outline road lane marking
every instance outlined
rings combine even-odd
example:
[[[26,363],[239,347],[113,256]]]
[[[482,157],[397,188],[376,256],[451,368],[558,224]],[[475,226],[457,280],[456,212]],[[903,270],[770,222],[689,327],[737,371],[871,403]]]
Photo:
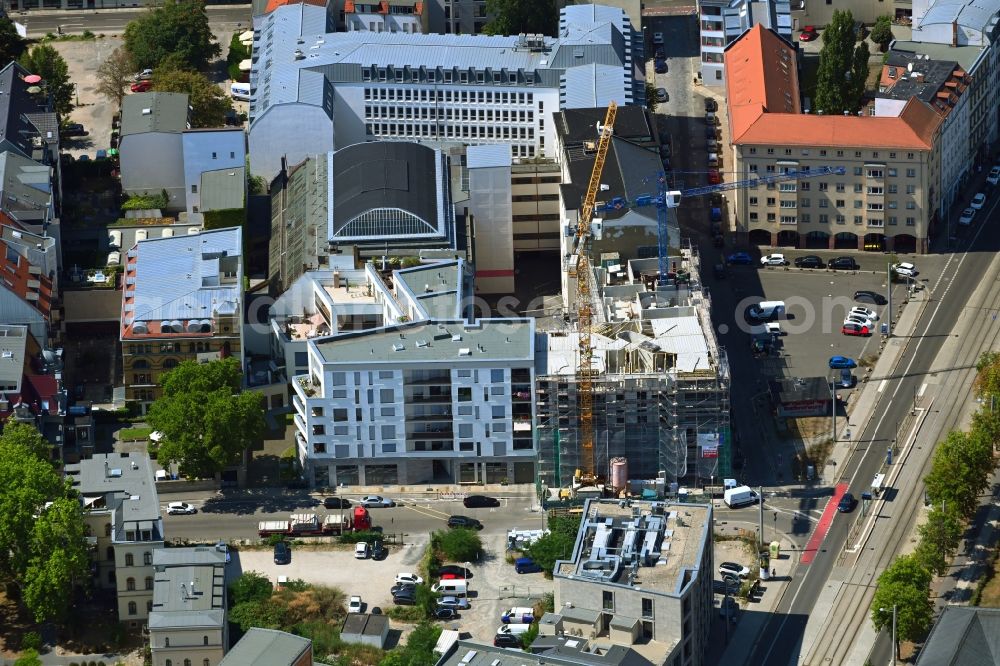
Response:
[[[837,505],[848,488],[847,483],[839,483],[835,488],[834,493],[827,505],[817,525],[800,558],[800,564],[810,564],[813,560],[819,548],[825,539],[834,518],[837,512]]]
[[[880,383],[877,389],[877,393],[882,393],[888,381],[887,379],[883,379]]]

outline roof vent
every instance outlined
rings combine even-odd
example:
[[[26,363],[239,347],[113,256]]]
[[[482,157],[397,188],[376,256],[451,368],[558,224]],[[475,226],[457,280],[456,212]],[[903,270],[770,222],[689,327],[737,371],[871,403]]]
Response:
[[[469,348],[460,348],[458,351],[458,355],[461,356],[471,356],[471,349]]]
[[[141,115],[150,115],[151,113],[151,108],[143,108],[141,113],[143,114]]]
[[[392,347],[395,352],[403,351],[405,349],[405,345],[404,345],[400,343],[394,343]]]
[[[305,55],[304,54],[300,49],[296,49],[294,52],[294,60],[298,61],[299,60],[305,59]]]
[[[462,336],[459,334],[456,334],[452,335],[451,339],[453,342],[457,342],[462,340]]]
[[[424,340],[417,340],[415,345],[419,348],[424,348],[429,346],[428,341]]]

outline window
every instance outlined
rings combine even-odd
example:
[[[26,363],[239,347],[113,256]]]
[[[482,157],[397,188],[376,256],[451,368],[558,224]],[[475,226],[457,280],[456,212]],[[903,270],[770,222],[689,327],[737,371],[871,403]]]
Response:
[[[776,220],[776,214],[774,213],[767,213],[767,221],[770,222],[775,222]]]
[[[915,218],[913,217],[907,217],[906,220],[906,226],[915,226]]]
[[[889,185],[888,186],[888,190],[887,190],[889,194],[896,194],[898,191],[898,186],[895,184],[891,184]]]
[[[136,602],[132,601],[131,600],[128,604],[128,614],[131,615],[136,615],[137,613],[137,606]]]
[[[842,150],[838,150],[836,151],[837,157],[843,157],[844,155],[844,151]]]
[[[821,157],[826,157],[827,155],[827,150],[820,150],[819,153]]]
[[[797,224],[797,218],[794,216],[786,216],[782,215],[781,218],[781,224],[786,225],[793,225]]]
[[[829,219],[827,214],[820,214],[819,217],[819,223],[824,224],[825,224],[829,223]]]
[[[396,436],[395,425],[382,425],[380,430],[382,439],[395,439]]]
[[[843,215],[839,214],[837,214],[835,220],[836,218],[836,224],[838,224],[842,225],[846,223],[846,219]]]
[[[385,403],[390,403],[394,402],[394,393],[393,389],[380,389],[380,402]]]
[[[810,189],[811,184],[807,181],[800,183],[799,188],[803,191],[809,191]]]
[[[855,183],[854,186],[854,192],[857,193],[861,193],[863,190],[863,185],[859,183]]]
[[[191,193],[196,194],[197,192],[197,185],[193,184],[191,186]]]
[[[749,152],[751,154],[756,154],[756,147],[750,147]]]
[[[134,557],[132,553],[126,553],[125,558],[125,566],[134,566]]]
[[[758,220],[758,213],[756,212],[750,212],[749,215],[749,220],[753,222],[759,221]]]
[[[856,176],[861,176],[863,172],[863,168],[861,167],[854,167],[853,170],[853,174]]]
[[[504,380],[504,369],[491,369],[491,382],[496,383],[502,383]]]
[[[749,205],[752,206],[757,206],[758,204],[758,198],[756,197],[750,197],[749,200]]]
[[[863,216],[858,215],[854,215],[854,224],[857,225],[863,224],[864,218],[863,220]]]
[[[896,209],[898,205],[897,202],[893,200],[894,201],[889,201],[887,207],[890,209]]]
[[[853,202],[853,206],[855,209],[859,209],[863,207],[863,201],[861,200],[854,200]]]
[[[473,428],[472,424],[459,424],[459,437],[466,438],[473,438]]]
[[[780,203],[780,208],[786,209],[795,208],[797,207],[797,200],[782,200]]]
[[[844,183],[836,183],[836,192],[840,193],[845,192],[845,187]]]
[[[915,208],[915,202],[911,201],[906,202],[906,209],[910,210],[914,210]]]
[[[860,151],[855,151],[854,156],[856,158],[861,158],[862,156],[862,152]]]
[[[472,391],[471,387],[458,387],[458,400],[462,402],[467,402],[472,400]]]
[[[641,598],[641,610],[643,618],[653,618],[653,600],[650,598]]]
[[[811,218],[810,214],[800,214],[800,219],[802,223],[809,223],[811,222]]]
[[[145,565],[152,565],[153,560],[151,551],[146,551],[143,556],[144,564]]]
[[[170,659],[166,659],[165,664],[165,666],[172,666],[172,660]]]
[[[348,410],[345,408],[333,408],[333,417],[334,421],[348,421]]]
[[[184,661],[184,666],[192,666],[191,661],[189,658],[185,658]]]
[[[615,608],[614,603],[614,595],[612,591],[604,590],[602,593],[602,606],[603,610],[614,611]]]
[[[828,191],[828,183],[824,182],[820,182],[819,184],[818,182],[818,187],[819,191],[824,192]]]
[[[896,157],[896,153],[894,152],[890,152],[889,154],[889,158],[891,159],[895,159]]]
[[[843,208],[845,205],[845,200],[841,199],[837,199],[835,202],[835,206],[838,208]]]
[[[869,202],[867,206],[867,210],[872,211],[881,211],[885,209],[882,203],[874,202]]]
[[[811,205],[811,200],[807,198],[803,198],[800,203],[801,207],[805,208],[809,208]]]
[[[148,576],[146,577],[145,578],[145,589],[148,590],[152,590],[154,585],[154,581],[153,577],[149,576]]]
[[[897,175],[897,170],[894,168],[888,168],[887,171],[887,175],[890,177],[896,177]]]
[[[879,152],[876,151],[872,153],[872,158],[874,159],[878,159],[879,157]]]
[[[205,646],[209,645],[209,637],[206,635],[204,635],[203,638],[203,645]]]
[[[907,159],[909,159],[911,160],[915,158],[915,154],[912,152],[908,152],[907,155]]]
[[[891,226],[896,226],[897,224],[897,217],[895,216],[889,216],[888,219],[888,224]]]
[[[126,587],[128,591],[134,591],[135,589],[135,579],[132,577],[128,577],[126,583]]]
[[[774,153],[774,149],[772,148],[767,148],[767,154],[769,155],[773,155]]]
[[[107,537],[111,536],[112,529],[112,525],[110,523],[106,523],[108,524],[105,524],[105,536]],[[113,555],[113,550],[109,549],[109,550],[112,554],[108,559],[113,559]]]
[[[208,658],[204,658],[206,659],[203,659],[203,666],[210,666],[210,661]]]
[[[907,168],[909,169],[906,169],[906,177],[908,178],[912,178],[916,177],[916,170],[911,168]]]
[[[774,206],[777,200],[773,197],[768,197],[767,200],[767,205],[770,206]]]
[[[916,188],[914,185],[907,185],[906,188],[906,194],[910,194],[911,195],[915,194]]]

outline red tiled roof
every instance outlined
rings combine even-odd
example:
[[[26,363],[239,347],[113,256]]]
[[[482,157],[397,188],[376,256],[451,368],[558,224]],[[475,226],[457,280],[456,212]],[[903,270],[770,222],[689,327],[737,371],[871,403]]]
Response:
[[[265,9],[265,14],[269,13],[282,6],[298,4],[308,4],[321,7],[325,7],[327,3],[323,0],[269,0]]]

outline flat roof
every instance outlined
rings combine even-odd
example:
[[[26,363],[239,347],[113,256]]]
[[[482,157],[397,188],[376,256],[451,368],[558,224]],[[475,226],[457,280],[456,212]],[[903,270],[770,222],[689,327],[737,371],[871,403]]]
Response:
[[[431,264],[393,271],[394,283],[402,284],[431,319],[452,319],[460,315],[464,288],[463,261],[456,261]]]
[[[381,615],[373,615],[366,613],[349,613],[345,619],[341,632],[342,637],[350,636],[354,637],[371,636],[380,638],[387,629],[389,624],[387,616]],[[345,640],[351,640],[346,637]]]
[[[179,133],[187,129],[188,111],[188,95],[184,93],[162,92],[145,92],[126,95],[122,102],[121,123],[121,137],[124,138],[129,135],[152,132]]]
[[[162,630],[173,628],[222,627],[225,622],[225,554],[212,549],[179,548],[165,557],[154,555],[154,570],[153,609],[149,615],[149,628]]]
[[[116,520],[117,525],[124,521],[148,523],[151,530],[162,523],[158,497],[149,458],[144,454],[111,453],[95,455],[78,463],[66,465],[65,471],[83,497],[85,510],[92,506],[100,506],[87,500],[91,498],[102,497],[109,501],[106,507],[120,514],[120,520]],[[162,529],[158,536],[162,540]]]
[[[303,656],[312,652],[312,640],[281,631],[253,627],[226,653],[218,666],[295,666]]]
[[[401,363],[440,362],[446,361],[450,364],[491,362],[501,360],[533,362],[534,334],[534,320],[529,318],[517,319],[477,319],[473,323],[457,320],[419,322],[349,333],[311,341],[323,362],[331,364],[389,364],[394,366]]]

